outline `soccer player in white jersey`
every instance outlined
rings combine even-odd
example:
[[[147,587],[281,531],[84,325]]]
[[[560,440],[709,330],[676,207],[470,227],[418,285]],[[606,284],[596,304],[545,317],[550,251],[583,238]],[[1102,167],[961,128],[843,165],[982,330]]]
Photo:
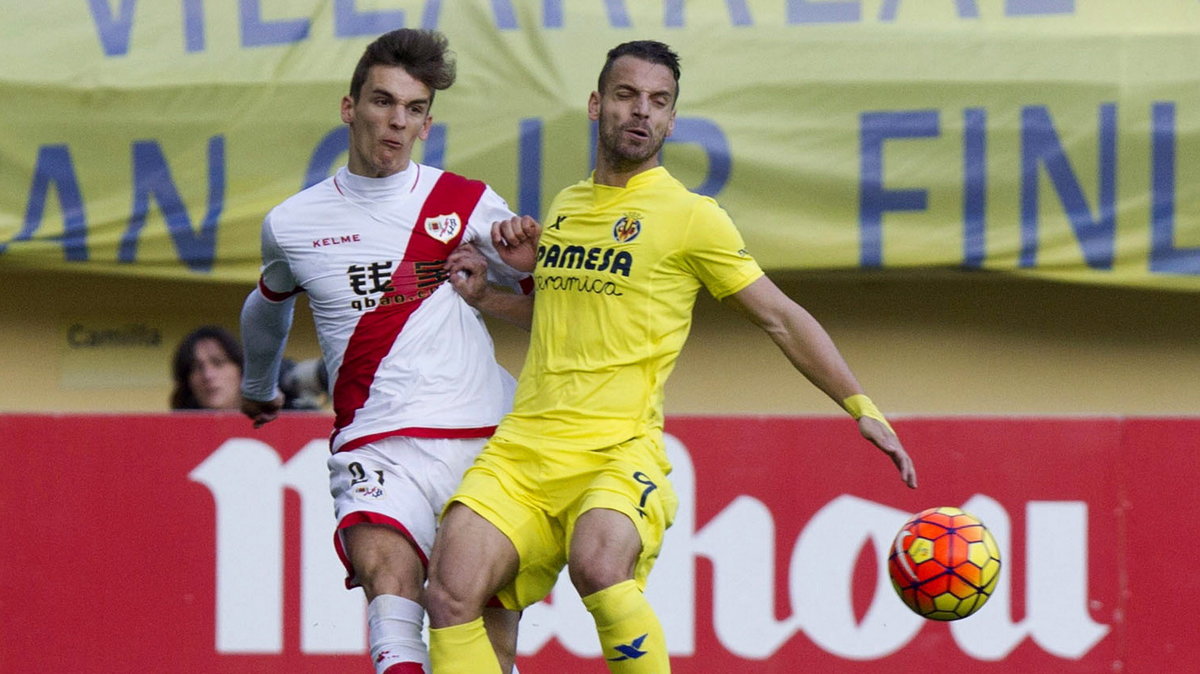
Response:
[[[240,320],[246,358],[242,410],[259,426],[276,418],[282,398],[276,386],[278,368],[292,321],[295,294],[306,291],[329,375],[335,419],[328,465],[337,521],[334,544],[347,569],[347,588],[362,586],[367,598],[370,654],[378,674],[429,673],[428,656],[421,634],[423,623],[422,592],[438,514],[464,472],[510,405],[513,380],[495,361],[492,341],[479,314],[452,287],[473,270],[482,274],[481,252],[491,281],[529,292],[529,278],[502,261],[519,262],[522,251],[497,250],[490,237],[492,222],[513,217],[504,200],[485,184],[410,160],[415,143],[428,138],[434,92],[451,86],[456,70],[445,37],[434,31],[403,29],[384,34],[365,49],[341,105],[341,120],[349,126],[349,161],[335,175],[287,199],[268,213],[262,228],[263,268],[258,286],[246,299]],[[488,632],[506,672],[513,665],[518,614],[498,607],[488,611]]]

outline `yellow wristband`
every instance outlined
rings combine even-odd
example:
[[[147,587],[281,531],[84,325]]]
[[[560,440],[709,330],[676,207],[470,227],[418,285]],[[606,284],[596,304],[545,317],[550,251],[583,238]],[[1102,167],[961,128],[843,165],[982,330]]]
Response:
[[[876,420],[882,423],[890,430],[895,433],[894,429],[869,397],[863,394],[855,394],[845,399],[842,404],[845,410],[850,413],[855,420],[865,416]]]

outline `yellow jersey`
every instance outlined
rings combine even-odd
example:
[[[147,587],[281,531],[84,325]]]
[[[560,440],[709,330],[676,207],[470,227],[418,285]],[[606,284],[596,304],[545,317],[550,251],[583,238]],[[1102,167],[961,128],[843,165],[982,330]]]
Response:
[[[718,300],[743,289],[763,274],[727,213],[712,199],[689,191],[661,166],[633,176],[624,188],[596,184],[591,177],[559,192],[549,208],[538,245],[531,342],[519,380],[513,407],[495,435],[544,449],[590,450],[610,447],[632,438],[662,431],[664,386],[689,333],[696,294],[702,285]]]

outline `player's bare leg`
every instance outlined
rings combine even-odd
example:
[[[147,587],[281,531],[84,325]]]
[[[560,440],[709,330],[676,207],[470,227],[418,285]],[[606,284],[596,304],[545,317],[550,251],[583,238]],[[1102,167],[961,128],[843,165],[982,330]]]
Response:
[[[517,642],[518,626],[521,612],[509,610],[499,607],[485,607],[482,616],[487,635],[504,674],[519,674],[515,664]]]
[[[568,565],[570,576],[586,607],[594,618],[606,663],[611,672],[625,674],[663,674],[671,670],[662,626],[634,579],[634,570],[642,548],[642,543],[636,528],[626,515],[615,510],[596,508],[583,513],[577,520],[571,541]]]
[[[485,630],[483,616],[485,606],[495,593],[515,576],[519,562],[516,550],[509,539],[496,527],[460,502],[451,505],[442,521],[430,560],[429,581],[426,597],[430,620],[431,657],[436,674],[493,674],[504,671]]]
[[[371,524],[358,524],[344,531],[344,537],[348,555],[368,601],[368,634],[370,653],[377,674],[429,674],[427,649],[422,638],[424,612],[422,607],[424,576],[423,564],[412,544],[394,528]]]

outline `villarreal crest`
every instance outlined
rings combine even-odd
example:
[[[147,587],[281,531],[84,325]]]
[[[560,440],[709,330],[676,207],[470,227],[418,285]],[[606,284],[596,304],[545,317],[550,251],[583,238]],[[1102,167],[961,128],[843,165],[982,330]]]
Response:
[[[613,239],[619,243],[625,243],[634,240],[640,233],[642,226],[640,219],[640,214],[629,213],[624,215],[615,222],[613,230]]]

